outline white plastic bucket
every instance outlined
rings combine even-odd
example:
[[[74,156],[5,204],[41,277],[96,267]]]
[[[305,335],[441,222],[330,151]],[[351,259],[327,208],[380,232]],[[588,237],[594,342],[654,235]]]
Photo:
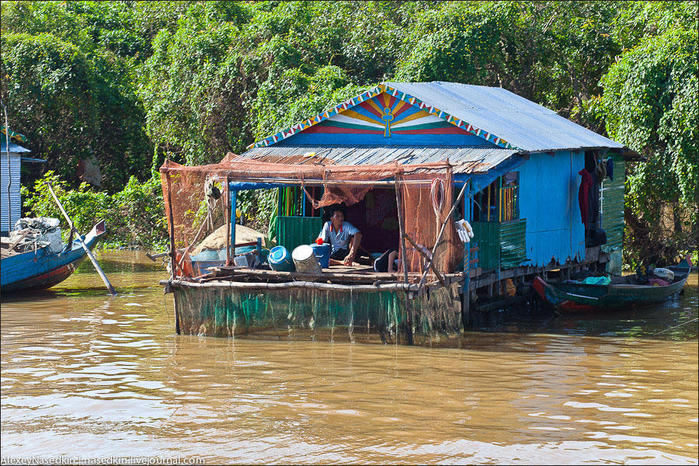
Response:
[[[312,247],[308,245],[300,245],[293,250],[292,257],[297,272],[308,273],[321,273],[322,271],[318,260]]]

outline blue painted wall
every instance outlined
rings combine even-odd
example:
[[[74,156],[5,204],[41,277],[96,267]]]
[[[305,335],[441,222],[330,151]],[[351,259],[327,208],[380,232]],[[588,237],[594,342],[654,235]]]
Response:
[[[527,258],[532,260],[529,264],[539,266],[548,264],[553,257],[560,263],[564,263],[567,259],[584,258],[585,253],[584,234],[584,226],[581,221],[578,199],[578,190],[581,176],[577,174],[584,166],[584,151],[559,151],[554,154],[534,154],[518,169],[520,173],[520,218],[526,218],[526,240]]]
[[[279,146],[312,145],[355,145],[360,146],[364,145],[401,146],[464,146],[497,147],[496,145],[474,135],[464,134],[421,134],[417,135],[393,134],[389,137],[373,134],[356,134],[338,133],[334,134],[305,132],[301,132],[275,144]]]

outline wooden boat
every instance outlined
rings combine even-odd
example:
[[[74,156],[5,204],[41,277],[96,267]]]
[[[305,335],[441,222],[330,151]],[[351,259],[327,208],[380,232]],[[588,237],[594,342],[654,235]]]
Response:
[[[70,249],[57,253],[51,252],[48,246],[39,248],[34,251],[19,253],[3,250],[0,266],[0,289],[3,294],[31,289],[45,289],[60,283],[72,274],[85,257],[86,253],[77,238],[71,245]],[[104,221],[100,221],[83,239],[88,248],[92,249],[106,232]]]
[[[671,283],[665,286],[645,284],[640,283],[635,276],[614,277],[608,285],[594,284],[587,284],[570,280],[558,283],[548,282],[539,277],[534,278],[532,286],[541,298],[563,312],[581,312],[608,309],[627,309],[654,303],[662,302],[681,291],[685,284],[690,270],[690,265],[683,261],[679,266],[667,267],[674,272],[674,277]]]

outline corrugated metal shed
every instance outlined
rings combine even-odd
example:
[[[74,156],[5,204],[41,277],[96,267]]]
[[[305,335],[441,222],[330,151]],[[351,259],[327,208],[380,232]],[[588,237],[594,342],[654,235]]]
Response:
[[[23,147],[11,141],[10,140],[9,147],[9,151],[12,153],[27,153],[32,151]],[[0,140],[0,151],[5,156],[6,148],[6,144],[4,136]]]
[[[387,147],[361,146],[343,147],[313,146],[292,146],[275,145],[267,147],[253,148],[245,152],[242,156],[270,162],[293,163],[315,163],[319,161],[340,165],[364,165],[383,164],[395,162],[402,164],[417,164],[443,161],[448,160],[454,167],[454,173],[485,173],[521,151],[516,150],[495,148],[471,147]],[[311,157],[304,157],[308,153],[316,153]]]
[[[25,152],[30,152],[25,149],[11,143],[9,155],[5,150],[5,144],[2,145],[2,152],[0,152],[0,231],[6,232],[11,230],[15,223],[21,216],[20,174],[21,168],[21,157],[20,153],[12,151],[13,146],[19,147]],[[8,198],[8,186],[10,191]]]
[[[447,113],[470,123],[475,126],[505,139],[518,148],[532,152],[592,148],[625,148],[622,144],[613,141],[568,120],[555,112],[502,88],[436,81],[425,83],[411,83],[389,82],[385,84],[418,99]]]

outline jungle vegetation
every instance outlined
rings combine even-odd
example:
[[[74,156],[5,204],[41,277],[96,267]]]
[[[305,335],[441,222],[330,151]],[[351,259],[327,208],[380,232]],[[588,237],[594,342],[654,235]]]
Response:
[[[626,201],[626,261],[632,264],[652,253],[667,261],[689,249],[696,249],[697,227],[698,110],[697,99],[697,2],[519,2],[375,1],[367,2],[189,1],[39,2],[2,2],[2,102],[6,105],[12,129],[26,135],[34,157],[47,158],[47,163],[24,174],[26,211],[38,215],[56,214],[38,179],[52,177],[83,231],[98,216],[112,222],[112,244],[137,244],[150,248],[164,243],[165,231],[157,169],[166,157],[181,163],[195,164],[219,161],[228,150],[240,154],[250,143],[384,81],[450,81],[502,87],[552,109],[563,116],[622,143],[643,155],[647,161],[629,164]],[[262,222],[273,204],[269,199],[243,198],[245,214]],[[84,183],[77,167],[83,160],[100,167],[99,187]]]

